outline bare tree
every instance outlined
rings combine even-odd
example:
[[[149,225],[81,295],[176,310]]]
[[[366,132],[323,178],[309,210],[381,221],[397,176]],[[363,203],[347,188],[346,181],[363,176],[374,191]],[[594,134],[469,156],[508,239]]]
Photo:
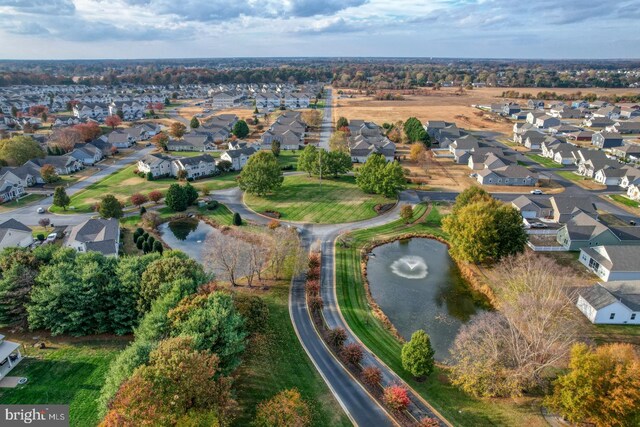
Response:
[[[205,251],[205,257],[213,268],[223,280],[228,280],[232,286],[237,286],[237,280],[242,271],[247,271],[247,267],[249,260],[249,244],[240,238],[236,233],[230,232],[226,234],[221,234],[213,238],[207,240]]]
[[[261,234],[252,235],[247,243],[249,244],[248,248],[249,252],[248,256],[249,260],[249,272],[246,277],[248,286],[251,287],[253,282],[254,276],[257,276],[259,282],[262,280],[262,271],[269,257],[269,243],[267,238]]]
[[[75,145],[83,142],[80,132],[77,130],[69,127],[54,131],[52,135],[49,142],[50,145],[59,147],[66,152],[70,152],[74,149]]]
[[[577,313],[573,305],[571,286],[575,276],[569,269],[562,267],[550,259],[530,252],[505,259],[496,269],[497,277],[495,287],[501,301],[498,312],[485,314],[477,317],[463,327],[457,337],[451,352],[454,362],[452,370],[453,382],[468,392],[478,396],[518,396],[526,389],[542,384],[546,370],[562,366],[566,360],[579,332]]]
[[[292,267],[294,274],[298,272],[299,259],[302,255],[299,236],[294,228],[278,227],[272,233],[270,266],[274,279],[279,279],[284,270],[288,260],[294,263]]]

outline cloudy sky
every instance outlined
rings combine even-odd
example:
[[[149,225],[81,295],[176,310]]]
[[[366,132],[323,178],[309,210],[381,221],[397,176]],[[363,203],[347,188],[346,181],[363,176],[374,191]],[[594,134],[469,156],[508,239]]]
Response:
[[[216,0],[0,0],[0,59],[147,58],[176,57],[303,56],[391,56],[533,58],[640,58],[640,0]]]

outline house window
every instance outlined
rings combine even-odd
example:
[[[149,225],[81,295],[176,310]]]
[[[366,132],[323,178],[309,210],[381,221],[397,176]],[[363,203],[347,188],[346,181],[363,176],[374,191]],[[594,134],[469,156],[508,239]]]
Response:
[[[613,320],[615,317],[615,313],[611,313],[610,316],[610,318],[608,319]]]
[[[632,313],[631,316],[630,320],[635,320],[636,318],[636,313]]]
[[[600,265],[599,263],[592,258],[589,261],[589,268],[590,268],[597,271],[599,269]]]

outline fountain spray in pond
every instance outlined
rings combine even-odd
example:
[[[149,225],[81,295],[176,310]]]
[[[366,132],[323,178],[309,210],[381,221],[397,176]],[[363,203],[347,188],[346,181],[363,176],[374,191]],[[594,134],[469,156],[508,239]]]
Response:
[[[411,279],[422,279],[426,277],[428,273],[427,265],[423,258],[416,256],[404,256],[393,262],[390,267],[393,273],[401,277]]]

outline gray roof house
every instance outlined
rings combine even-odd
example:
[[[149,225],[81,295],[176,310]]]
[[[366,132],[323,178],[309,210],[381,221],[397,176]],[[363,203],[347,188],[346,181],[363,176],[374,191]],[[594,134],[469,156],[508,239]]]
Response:
[[[631,324],[635,325],[640,324],[640,281],[616,281],[605,283],[600,283],[588,288],[582,288],[578,290],[578,296],[577,306],[582,313],[594,324]]]
[[[640,280],[640,246],[596,246],[582,248],[580,251],[579,261],[605,282],[624,280]]]
[[[108,256],[118,256],[120,233],[120,227],[118,219],[112,218],[110,219],[92,218],[73,227],[65,242],[65,246],[73,248],[79,252],[87,252],[92,251],[99,252]]]
[[[27,247],[33,243],[32,230],[22,223],[17,220],[12,218],[0,224],[0,250],[9,247]]]
[[[607,149],[615,147],[623,146],[623,140],[622,136],[618,133],[608,132],[597,132],[592,135],[592,145],[599,148],[603,149]]]
[[[607,245],[640,245],[640,227],[609,227],[590,216],[585,213],[579,213],[572,218],[558,231],[557,240],[567,251],[575,251],[587,247]]]

